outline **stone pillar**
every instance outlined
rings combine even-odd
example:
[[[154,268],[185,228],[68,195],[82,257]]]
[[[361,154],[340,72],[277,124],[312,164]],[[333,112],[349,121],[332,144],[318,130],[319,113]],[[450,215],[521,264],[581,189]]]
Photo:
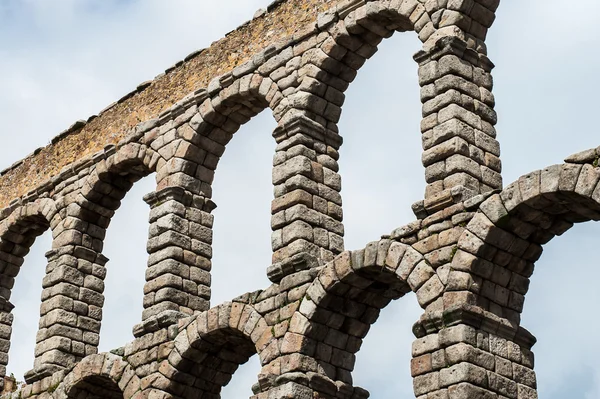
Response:
[[[10,302],[2,297],[0,297],[0,392],[2,392],[4,381],[4,377],[6,377],[6,368],[8,364],[8,354],[10,347],[10,341],[12,329],[13,316],[11,312],[14,307]]]
[[[25,374],[26,382],[36,381],[57,371],[69,367],[86,356],[97,353],[104,300],[104,280],[106,273],[105,265],[108,259],[92,249],[77,245],[65,245],[45,253],[48,260],[47,273],[43,280],[42,303],[40,309],[40,327],[36,339],[34,368]],[[79,236],[73,233],[73,237]]]
[[[536,378],[533,370],[534,356],[530,350],[536,339],[524,329],[514,330],[490,315],[463,310],[445,314],[447,326],[434,327],[435,322],[429,320],[424,323],[417,323],[414,330],[419,338],[413,343],[412,350],[411,374],[414,378],[414,392],[417,397],[442,397],[450,399],[477,398],[500,398],[537,399]]]
[[[209,213],[217,206],[210,199],[192,194],[180,187],[168,187],[147,195],[143,198],[151,206],[149,236],[147,250],[149,254],[144,291],[144,310],[142,316],[143,324],[152,324],[156,321],[168,323],[197,312],[208,310],[210,297],[213,215]]]
[[[419,65],[419,83],[421,87],[421,94],[423,119],[421,125],[423,147],[424,151],[422,159],[424,165],[427,185],[423,207],[425,212],[422,216],[433,213],[454,203],[463,201],[477,194],[502,188],[500,149],[494,126],[498,120],[494,109],[494,98],[491,92],[493,84],[491,73],[493,65],[486,56],[466,47],[467,43],[456,37],[444,37],[438,41],[431,50],[421,51],[414,56]]]
[[[277,142],[276,153],[274,157],[273,180],[275,198],[272,203],[272,213],[271,224],[273,231],[272,235],[273,263],[267,272],[271,281],[278,282],[285,276],[299,270],[312,267],[328,261],[343,251],[343,241],[344,229],[342,223],[341,181],[338,171],[338,150],[342,142],[341,137],[336,133],[326,128],[302,114],[298,114],[279,125],[273,134]]]

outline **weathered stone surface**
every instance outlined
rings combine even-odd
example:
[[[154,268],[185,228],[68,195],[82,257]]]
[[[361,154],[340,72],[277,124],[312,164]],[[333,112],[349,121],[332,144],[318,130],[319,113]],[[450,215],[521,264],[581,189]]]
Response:
[[[352,399],[368,398],[368,392],[351,384],[357,352],[383,307],[412,291],[425,312],[414,326],[411,370],[418,399],[537,398],[532,349],[536,339],[519,325],[533,270],[545,243],[580,222],[600,219],[599,147],[570,156],[565,163],[527,174],[502,190],[500,146],[496,138],[491,69],[484,42],[499,0],[424,1],[420,0],[364,1],[278,0],[209,49],[194,53],[155,81],[144,84],[88,123],[76,123],[49,146],[1,173],[0,250],[0,376],[6,376],[13,318],[9,300],[14,281],[35,238],[50,228],[54,236],[44,280],[34,364],[24,388],[6,398],[123,398],[217,397],[239,366],[257,353],[263,366],[253,389],[255,399],[332,397]],[[416,55],[423,116],[421,125],[426,186],[425,197],[412,207],[418,219],[354,251],[345,251],[339,152],[342,140],[338,125],[346,91],[364,63],[393,31],[415,31],[424,46]],[[212,186],[219,160],[236,130],[268,106],[277,122],[272,177],[274,197],[271,207],[273,265],[265,265],[273,285],[209,309],[212,261],[213,215]],[[135,339],[108,354],[96,354],[100,336],[107,259],[101,254],[106,230],[122,199],[137,180],[154,172],[157,188],[144,198],[150,207],[147,268],[142,321],[133,328]],[[49,150],[66,148],[80,137],[99,138],[106,124],[123,129],[114,134],[119,139],[78,155],[67,151],[62,159],[49,158]],[[130,127],[129,113],[146,106],[144,90],[159,94],[141,116],[150,119]],[[47,164],[44,183],[36,173],[29,182],[22,179],[37,161]],[[235,66],[228,51],[241,50]],[[201,74],[191,83],[186,80],[196,72]]]

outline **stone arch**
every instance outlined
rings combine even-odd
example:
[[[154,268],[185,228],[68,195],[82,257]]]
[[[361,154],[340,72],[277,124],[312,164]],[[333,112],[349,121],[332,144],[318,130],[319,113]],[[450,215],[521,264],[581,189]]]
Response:
[[[458,250],[452,264],[452,271],[449,277],[448,290],[453,291],[465,290],[482,297],[478,304],[498,317],[508,319],[518,327],[523,304],[535,263],[541,256],[544,245],[557,235],[561,235],[577,223],[600,219],[600,170],[595,162],[595,155],[587,162],[556,165],[524,175],[501,192],[493,195],[480,205],[480,209],[468,225],[458,244]],[[467,282],[465,273],[469,274],[470,287],[466,287]]]
[[[279,87],[269,78],[253,71],[256,67],[251,60],[232,72],[215,79],[209,84],[208,91],[200,91],[194,100],[196,104],[191,106],[184,114],[185,120],[174,122],[171,130],[178,140],[166,145],[172,148],[164,153],[165,162],[158,165],[157,182],[158,190],[168,187],[182,187],[197,196],[207,199],[212,197],[212,183],[218,162],[225,150],[226,145],[241,126],[269,106],[273,110],[276,121],[278,117],[275,111],[282,98]]]
[[[114,213],[120,207],[120,202],[136,181],[156,171],[156,165],[161,156],[152,149],[145,145],[131,142],[121,147],[114,153],[94,165],[87,176],[83,181],[80,192],[73,204],[68,204],[67,215],[81,219],[88,224],[89,235],[98,252],[102,250],[101,243],[104,237],[105,231]],[[55,245],[60,246],[60,241]]]
[[[230,130],[237,129],[268,107],[273,110],[275,119],[278,120],[277,108],[282,98],[281,90],[273,80],[257,71],[239,75],[234,71],[235,76],[230,76],[218,79],[223,88],[209,97],[199,105],[199,113],[203,121],[217,127]],[[249,65],[244,65],[243,68]]]
[[[365,249],[345,252],[324,266],[307,290],[290,322],[290,327],[281,344],[282,355],[302,356],[316,360],[299,362],[300,367],[289,371],[305,373],[311,387],[318,387],[325,394],[334,395],[353,389],[351,373],[354,368],[354,359],[370,327],[377,319],[381,310],[393,300],[400,298],[410,291],[416,292],[420,306],[425,307],[438,296],[442,285],[434,271],[421,254],[409,245],[388,239],[368,243]],[[285,374],[278,381],[287,381]]]
[[[180,327],[180,331],[174,341],[174,346],[167,358],[159,364],[160,376],[152,386],[165,389],[170,393],[178,396],[187,397],[194,394],[202,393],[202,397],[218,398],[221,390],[230,380],[237,367],[246,362],[253,354],[258,353],[262,364],[266,364],[278,354],[277,342],[265,320],[250,304],[235,302],[228,302],[211,309],[196,316]]]
[[[87,233],[92,243],[92,251],[99,253],[103,250],[103,242],[109,225],[114,215],[119,208],[123,199],[137,181],[156,172],[159,163],[164,161],[164,157],[148,145],[135,142],[131,142],[121,146],[104,159],[97,162],[83,181],[80,192],[70,210],[70,216],[75,219],[80,219],[82,223],[81,229],[84,234],[84,242]],[[98,276],[103,280],[105,272]],[[108,259],[101,257],[105,263]]]
[[[5,377],[12,332],[13,310],[14,306],[10,301],[13,285],[26,256],[37,237],[49,229],[53,229],[60,223],[61,217],[58,212],[55,202],[49,198],[40,198],[16,207],[8,216],[0,222],[0,377]],[[4,384],[2,379],[0,385]]]
[[[47,253],[48,263],[47,272],[43,285],[40,326],[37,338],[34,367],[26,376],[26,380],[35,381],[63,368],[67,368],[79,360],[97,351],[104,300],[103,292],[107,258],[102,255],[103,243],[107,228],[122,199],[137,180],[151,173],[157,160],[154,151],[142,144],[128,143],[114,149],[109,147],[103,152],[104,159],[100,159],[78,180],[72,179],[60,187],[54,195],[60,205],[60,213],[63,217],[53,230],[53,249]]]
[[[567,163],[553,166],[524,175],[499,193],[494,194],[482,203],[459,240],[444,292],[443,305],[436,317],[421,321],[418,330],[421,336],[419,358],[414,360],[422,366],[434,356],[431,349],[445,348],[446,356],[452,356],[450,374],[470,366],[475,371],[488,370],[489,384],[475,382],[480,388],[471,387],[474,393],[482,388],[504,395],[517,393],[529,397],[537,397],[537,386],[531,349],[537,339],[520,325],[520,317],[536,261],[540,258],[545,243],[571,229],[574,224],[600,219],[600,169],[597,165],[598,153],[594,149],[569,158]],[[502,385],[497,384],[503,374],[502,367],[509,367],[514,371]],[[422,371],[423,388],[432,371],[430,362]],[[495,362],[481,362],[468,356],[488,356],[495,355]],[[431,345],[433,337],[438,339],[437,347]],[[452,346],[459,335],[461,344]]]
[[[158,315],[168,311],[176,317],[185,317],[209,308],[211,277],[213,210],[216,206],[211,199],[214,175],[220,156],[224,153],[226,145],[241,125],[267,107],[275,108],[281,98],[278,86],[269,78],[255,72],[256,66],[252,60],[231,72],[213,80],[207,90],[200,90],[182,101],[180,105],[168,112],[146,138],[147,145],[155,149],[162,157],[157,163],[157,190],[144,198],[151,208],[148,270],[142,319],[144,324],[152,324]]]
[[[338,7],[337,13],[324,18],[322,30],[330,36],[304,54],[300,74],[302,78],[298,92],[291,95],[289,102],[308,118],[316,121],[335,136],[346,89],[367,59],[374,55],[380,42],[397,31],[414,30],[424,44],[422,50],[414,56],[419,65],[419,81],[423,106],[422,136],[424,152],[422,160],[426,170],[427,187],[424,201],[416,208],[421,218],[443,208],[448,201],[460,201],[479,193],[501,188],[499,148],[494,127],[496,120],[492,90],[491,70],[494,65],[487,59],[483,40],[487,27],[491,26],[497,2],[488,2],[485,7],[476,2],[457,2],[442,6],[435,2],[428,2],[424,5],[415,0],[397,1],[352,2],[346,7]],[[297,117],[293,115],[283,117],[282,121]]]
[[[443,8],[435,2],[422,3],[414,0],[397,1],[351,1],[338,6],[335,11],[321,15],[317,27],[319,34],[311,46],[299,45],[294,47],[296,77],[291,73],[282,80],[295,82],[283,91],[285,97],[279,105],[281,117],[274,135],[278,143],[274,164],[273,178],[276,198],[272,205],[273,251],[273,264],[268,273],[271,281],[277,282],[286,275],[280,262],[292,256],[316,258],[319,265],[325,263],[344,250],[343,236],[341,186],[338,170],[339,148],[342,142],[337,125],[340,118],[345,92],[366,60],[375,54],[378,44],[396,31],[414,30],[425,45],[415,58],[419,64],[419,80],[423,110],[422,128],[427,187],[424,201],[416,204],[415,212],[419,218],[424,218],[442,209],[450,203],[460,202],[477,194],[501,188],[499,145],[495,138],[491,70],[493,65],[486,57],[483,42],[472,29],[479,19],[485,20],[480,27],[491,25],[496,2],[487,3],[489,10],[479,4],[451,4]]]
[[[139,378],[135,373],[134,369],[120,356],[108,353],[87,356],[73,368],[56,389],[54,397],[58,399],[73,399],[82,397],[91,398],[104,398],[119,399],[123,398],[128,399],[141,397],[141,382]]]
[[[41,198],[32,202],[28,202],[18,207],[11,212],[9,216],[4,219],[0,222],[0,254],[3,265],[2,276],[0,280],[0,296],[7,300],[10,300],[10,290],[20,267],[31,246],[37,237],[50,228],[55,229],[62,219],[58,212],[55,202],[49,198]]]
[[[418,34],[427,25],[427,38],[434,32],[430,17],[423,5],[414,0],[399,0],[397,1],[350,1],[321,16],[318,31],[322,32],[312,46],[305,46],[296,50],[301,57],[298,63],[297,89],[286,96],[282,103],[286,108],[281,112],[283,116],[279,122],[282,126],[295,120],[300,114],[322,126],[323,130],[330,130],[328,139],[334,142],[341,140],[333,136],[338,133],[336,124],[339,120],[344,99],[344,93],[366,60],[376,53],[378,44],[385,38],[389,37],[396,31],[402,32],[415,30]]]

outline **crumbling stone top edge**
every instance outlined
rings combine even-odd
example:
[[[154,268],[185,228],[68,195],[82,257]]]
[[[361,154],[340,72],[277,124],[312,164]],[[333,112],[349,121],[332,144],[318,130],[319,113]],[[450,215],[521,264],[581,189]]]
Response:
[[[269,5],[267,11],[260,13],[205,49],[197,50],[167,69],[153,80],[141,83],[136,88],[105,108],[96,115],[75,122],[69,128],[55,136],[47,146],[38,149],[0,172],[0,209],[7,208],[12,203],[57,176],[65,166],[77,162],[81,157],[91,156],[109,145],[119,143],[138,124],[157,117],[191,92],[207,87],[210,80],[233,70],[267,47],[293,41],[294,34],[317,20],[318,14],[342,2],[342,0],[278,0]]]

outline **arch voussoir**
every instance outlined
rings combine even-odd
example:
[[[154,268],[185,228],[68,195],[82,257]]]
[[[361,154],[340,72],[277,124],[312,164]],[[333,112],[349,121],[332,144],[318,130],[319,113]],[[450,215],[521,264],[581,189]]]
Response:
[[[167,359],[162,361],[159,370],[165,380],[175,381],[163,389],[175,395],[194,392],[198,394],[217,395],[228,382],[238,366],[244,363],[255,353],[260,354],[271,342],[274,338],[269,327],[262,316],[249,304],[237,302],[228,302],[196,315],[188,321],[180,325],[180,330],[174,341],[174,346]]]
[[[286,362],[293,362],[295,358],[313,358],[316,363],[298,360],[298,364],[284,371],[277,379],[276,385],[283,385],[287,380],[299,382],[298,373],[304,374],[307,385],[325,394],[335,395],[347,391],[362,395],[363,390],[352,386],[351,372],[354,368],[355,356],[369,330],[371,324],[377,320],[380,310],[387,306],[391,300],[397,299],[412,291],[410,281],[415,279],[416,273],[420,273],[418,265],[424,262],[423,256],[409,245],[391,239],[384,239],[368,244],[365,249],[356,251],[345,251],[323,266],[317,276],[309,286],[297,310],[291,318],[288,330],[281,340],[281,353]]]
[[[40,327],[33,370],[27,373],[26,379],[32,381],[42,378],[48,374],[71,366],[87,356],[97,352],[104,301],[104,282],[107,258],[102,255],[103,244],[107,227],[126,194],[136,181],[154,171],[147,167],[147,156],[154,151],[143,144],[131,142],[107,148],[81,178],[70,187],[67,195],[60,195],[56,206],[46,204],[49,213],[64,215],[58,223],[54,220],[52,251],[47,252],[48,264],[42,295]],[[64,330],[69,331],[65,338]]]
[[[56,399],[63,399],[78,398],[83,395],[90,398],[127,398],[127,399],[139,397],[141,390],[141,381],[134,371],[130,364],[120,356],[109,353],[104,353],[89,356],[80,361],[65,377],[62,383],[56,388],[55,395]]]

